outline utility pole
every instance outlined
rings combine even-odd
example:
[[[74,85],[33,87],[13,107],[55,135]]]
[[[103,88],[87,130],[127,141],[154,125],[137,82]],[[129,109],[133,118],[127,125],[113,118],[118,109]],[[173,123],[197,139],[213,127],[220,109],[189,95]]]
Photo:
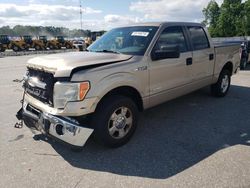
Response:
[[[81,30],[83,30],[82,16],[82,5],[81,0],[79,0],[80,10],[80,20]]]

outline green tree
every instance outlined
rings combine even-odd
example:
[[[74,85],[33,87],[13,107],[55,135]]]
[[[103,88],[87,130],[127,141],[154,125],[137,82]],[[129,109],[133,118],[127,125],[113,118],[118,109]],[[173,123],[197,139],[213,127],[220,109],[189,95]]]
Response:
[[[30,35],[34,37],[36,37],[44,35],[48,37],[49,39],[58,36],[62,35],[63,36],[72,38],[77,37],[77,38],[82,37],[90,37],[91,35],[91,31],[89,30],[85,30],[75,29],[71,30],[67,28],[63,27],[45,26],[46,27],[40,26],[27,26],[17,25],[12,28],[11,28],[8,26],[6,26],[0,27],[0,35],[4,35],[3,34],[11,36],[16,36]]]
[[[207,7],[203,9],[203,13],[205,17],[204,23],[208,26],[209,31],[212,37],[224,37],[241,36],[250,35],[250,0],[245,1],[243,4],[241,0],[224,0],[220,8],[218,4],[217,4],[215,0],[211,0],[213,1],[210,1]]]
[[[244,27],[245,35],[246,35],[250,36],[250,0],[247,0],[244,5],[244,15],[243,19],[244,21]]]
[[[242,29],[243,27],[242,21],[242,17],[244,10],[243,6],[242,5],[241,0],[224,0],[223,4],[222,4],[220,12],[221,12],[218,23],[219,33],[220,36],[230,37],[238,35],[243,35]]]
[[[205,17],[205,19],[204,21],[205,25],[209,26],[209,31],[212,37],[218,36],[219,31],[217,26],[220,15],[220,8],[216,1],[215,0],[211,0],[213,1],[210,1],[207,7],[203,9],[203,13]]]

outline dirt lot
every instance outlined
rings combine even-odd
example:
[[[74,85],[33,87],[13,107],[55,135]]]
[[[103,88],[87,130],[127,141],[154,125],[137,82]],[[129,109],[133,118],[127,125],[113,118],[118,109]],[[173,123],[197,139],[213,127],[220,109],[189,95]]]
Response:
[[[189,187],[250,187],[250,70],[243,71],[233,77],[231,89],[227,97],[218,99],[210,96],[209,89],[205,88],[199,91],[177,99],[142,113],[137,131],[132,140],[126,145],[118,149],[107,149],[100,146],[90,139],[81,153],[74,153],[66,146],[43,137],[36,137],[28,128],[18,129],[12,128],[16,121],[15,114],[20,107],[20,101],[22,93],[21,84],[12,81],[16,79],[21,79],[25,69],[25,63],[30,56],[12,57],[0,58],[0,116],[1,120],[0,139],[0,187],[6,188],[17,187],[58,187],[74,188],[85,187]]]

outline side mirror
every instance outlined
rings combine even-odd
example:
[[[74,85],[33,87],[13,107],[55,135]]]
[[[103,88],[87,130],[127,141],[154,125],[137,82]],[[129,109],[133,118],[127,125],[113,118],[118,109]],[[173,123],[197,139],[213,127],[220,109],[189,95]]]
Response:
[[[152,60],[154,61],[164,59],[168,59],[179,58],[180,56],[180,49],[178,45],[174,45],[176,46],[165,47],[160,50],[153,50],[151,56]]]

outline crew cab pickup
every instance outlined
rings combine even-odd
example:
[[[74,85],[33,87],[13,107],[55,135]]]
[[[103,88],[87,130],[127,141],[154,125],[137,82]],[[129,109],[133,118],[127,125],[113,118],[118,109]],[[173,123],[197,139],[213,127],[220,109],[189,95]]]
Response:
[[[100,143],[110,147],[117,147],[127,143],[135,131],[139,112],[206,86],[211,86],[211,93],[217,97],[225,97],[230,87],[231,76],[237,72],[240,66],[239,45],[232,44],[214,46],[206,29],[202,24],[194,23],[163,22],[165,23],[146,23],[112,29],[94,43],[84,52],[74,52],[37,57],[27,61],[27,71],[24,77],[24,97],[21,110],[17,114],[18,118],[23,120],[28,127],[34,128],[45,134],[67,143],[74,147],[82,147],[93,132],[94,136]]]

